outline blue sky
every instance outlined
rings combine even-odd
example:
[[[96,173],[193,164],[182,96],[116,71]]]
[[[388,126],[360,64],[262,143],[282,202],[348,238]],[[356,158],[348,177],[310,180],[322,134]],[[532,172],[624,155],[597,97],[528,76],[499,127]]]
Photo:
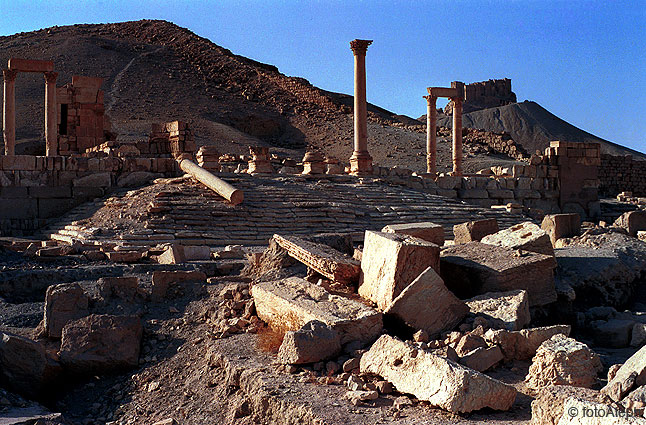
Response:
[[[355,38],[374,39],[367,55],[368,101],[397,113],[417,117],[425,113],[425,87],[448,85],[454,80],[470,82],[509,77],[519,100],[534,100],[558,116],[591,133],[644,152],[646,147],[646,0],[628,1],[540,0],[474,1],[459,0],[443,1],[355,1],[351,0],[273,1],[176,1],[66,0],[46,1],[0,0],[0,36],[57,25],[114,22],[141,19],[165,19],[187,28],[238,54],[275,65],[286,75],[305,77],[315,85],[328,90],[352,94],[352,55],[348,42]]]

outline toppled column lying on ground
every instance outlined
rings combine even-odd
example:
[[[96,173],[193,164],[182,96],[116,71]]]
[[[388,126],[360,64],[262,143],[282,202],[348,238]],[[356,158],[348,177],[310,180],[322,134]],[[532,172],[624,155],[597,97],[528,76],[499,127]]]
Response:
[[[232,205],[237,205],[243,202],[244,196],[243,192],[207,171],[185,157],[180,156],[177,160],[181,169],[229,201]]]
[[[487,407],[497,410],[509,410],[516,399],[516,388],[442,357],[435,355],[428,351],[411,346],[396,338],[388,335],[382,335],[362,357],[360,363],[361,373],[374,373],[391,382],[400,392],[414,394],[418,399],[428,401],[433,405],[455,413],[469,412]]]
[[[340,334],[342,344],[354,341],[369,342],[373,340],[381,333],[383,326],[381,313],[359,302],[336,295],[332,295],[323,288],[298,277],[291,277],[281,281],[265,282],[254,285],[251,289],[258,317],[267,323],[273,329],[281,331],[296,331],[311,320],[317,320],[326,324]]]
[[[292,257],[318,272],[329,279],[337,282],[349,284],[358,282],[361,268],[359,261],[355,260],[348,256],[326,245],[306,241],[297,237],[284,237],[276,234],[273,239]]]

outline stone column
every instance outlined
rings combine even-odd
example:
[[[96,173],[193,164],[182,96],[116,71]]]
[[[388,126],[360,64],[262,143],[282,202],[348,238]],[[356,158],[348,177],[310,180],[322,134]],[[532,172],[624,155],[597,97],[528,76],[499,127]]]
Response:
[[[5,147],[5,155],[15,155],[15,80],[18,72],[14,70],[3,70],[4,84],[3,115],[3,136]]]
[[[59,73],[53,72],[45,72],[44,75],[46,83],[45,86],[45,130],[46,156],[54,156],[58,155],[58,146],[57,115],[56,92],[56,80]]]
[[[355,39],[349,43],[354,54],[354,150],[350,160],[350,164],[351,174],[360,175],[372,174],[373,169],[372,158],[368,152],[367,143],[367,118],[366,85],[365,56],[368,47],[372,42],[372,40],[363,40]]]
[[[437,143],[436,137],[437,121],[436,97],[428,95],[423,97],[427,100],[427,172],[432,174],[436,173]]]
[[[453,175],[460,176],[462,175],[462,97],[457,97],[452,99],[454,103],[453,110],[453,127],[452,131],[453,141]]]

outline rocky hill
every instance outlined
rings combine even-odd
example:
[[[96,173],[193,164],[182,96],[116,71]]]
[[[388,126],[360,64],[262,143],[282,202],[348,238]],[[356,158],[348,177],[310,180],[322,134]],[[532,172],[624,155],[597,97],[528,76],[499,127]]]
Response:
[[[578,142],[599,142],[603,153],[615,155],[632,155],[646,158],[644,154],[600,138],[576,127],[551,113],[536,102],[527,101],[520,103],[514,103],[507,105],[470,112],[463,115],[463,127],[476,128],[494,132],[507,132],[515,142],[524,147],[526,151],[532,153],[536,150],[542,150],[553,140],[560,140]],[[452,127],[452,118],[449,114],[438,118],[438,126]],[[419,119],[425,121],[426,117],[424,116]]]

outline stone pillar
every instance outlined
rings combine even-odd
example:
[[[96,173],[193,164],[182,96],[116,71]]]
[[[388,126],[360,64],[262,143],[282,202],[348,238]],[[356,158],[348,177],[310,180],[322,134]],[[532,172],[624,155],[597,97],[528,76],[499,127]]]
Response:
[[[45,86],[45,130],[46,156],[56,156],[58,153],[58,146],[57,115],[56,92],[56,80],[59,73],[53,72],[45,72],[44,75],[46,83]]]
[[[367,118],[366,85],[365,56],[368,47],[372,42],[372,40],[363,40],[355,39],[349,43],[354,54],[354,150],[350,160],[350,169],[351,174],[360,175],[372,174],[373,169],[372,158],[368,152],[367,143]]]
[[[437,121],[436,97],[428,95],[423,97],[427,100],[427,172],[432,174],[436,173],[437,143],[436,137]]]
[[[5,147],[5,155],[15,155],[15,80],[18,72],[14,70],[3,70],[4,83],[3,116],[3,136]]]
[[[453,175],[460,176],[462,175],[462,97],[457,97],[452,99],[454,104],[453,109],[453,127],[452,131],[453,139]]]

